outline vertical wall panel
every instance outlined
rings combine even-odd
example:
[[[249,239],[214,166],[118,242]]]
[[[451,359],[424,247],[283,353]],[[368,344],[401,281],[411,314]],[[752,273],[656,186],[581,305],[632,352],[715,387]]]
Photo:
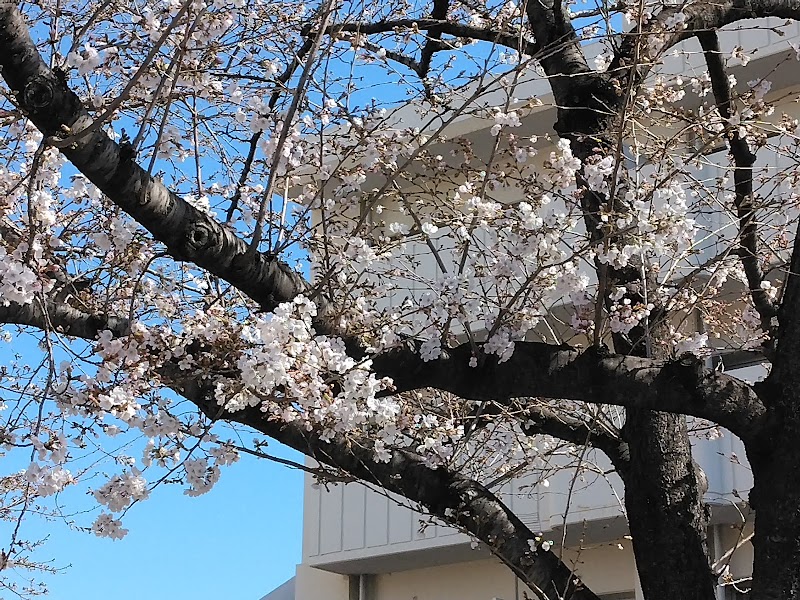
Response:
[[[332,552],[337,552],[342,550],[342,521],[343,495],[344,485],[329,486],[329,491],[323,493],[320,511],[320,554],[324,554]]]
[[[398,543],[411,541],[412,537],[413,517],[412,511],[404,506],[400,506],[393,502],[389,502],[389,543]]]
[[[365,516],[365,538],[367,547],[372,547],[386,545],[389,541],[388,527],[389,509],[389,500],[385,495],[379,494],[368,489],[366,493]]]
[[[342,515],[343,527],[343,549],[348,550],[359,549],[365,547],[365,533],[366,499],[367,489],[362,485],[354,483],[343,486],[343,511]]]
[[[320,488],[312,485],[313,479],[308,473],[305,477],[304,494],[303,549],[303,556],[317,556],[319,552],[320,520],[321,512],[321,493]]]
[[[537,490],[531,486],[527,484],[525,478],[514,478],[508,485],[509,503],[515,513],[528,525],[538,525],[539,521],[539,502]]]

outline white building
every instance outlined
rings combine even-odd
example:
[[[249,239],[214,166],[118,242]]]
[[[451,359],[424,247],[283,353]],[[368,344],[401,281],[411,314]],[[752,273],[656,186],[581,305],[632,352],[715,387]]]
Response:
[[[430,523],[426,517],[361,484],[334,485],[327,489],[315,487],[307,474],[304,505],[303,556],[292,584],[283,586],[261,600],[493,600],[522,600],[525,590],[512,573],[482,547],[474,548],[469,537],[443,525]],[[641,597],[621,503],[623,488],[616,476],[583,481],[569,494],[572,472],[561,471],[546,488],[528,486],[524,477],[507,482],[500,496],[531,528],[556,541],[555,549],[592,590],[609,600],[627,600]],[[729,433],[717,439],[697,441],[694,455],[710,479],[706,498],[712,509],[710,540],[712,556],[734,579],[749,576],[752,559],[748,525],[743,524],[744,501],[752,481],[741,442]],[[720,32],[723,51],[739,46],[748,51],[758,49],[749,63],[731,69],[739,83],[769,75],[777,110],[800,117],[800,107],[795,99],[800,88],[800,70],[788,42],[800,40],[800,24],[788,25],[776,19],[757,28],[750,22],[746,29]],[[525,82],[517,93],[518,97],[540,97],[544,104],[526,117],[521,135],[551,133],[555,115],[547,82],[538,78]],[[705,72],[705,61],[695,40],[690,40],[681,48],[686,51],[667,59],[659,74],[695,77]],[[466,135],[477,141],[486,136],[493,122],[467,117],[455,121],[446,131],[448,136]],[[763,367],[726,357],[727,371],[753,381],[763,373]],[[758,163],[762,168],[777,169],[785,167],[777,154],[762,153]],[[718,599],[736,597],[730,587],[719,587]],[[705,166],[700,177],[714,178],[714,166]],[[787,35],[779,36],[766,25],[780,27]],[[481,99],[491,105],[491,95]],[[713,228],[724,230],[722,221]],[[708,218],[723,220],[720,214]]]

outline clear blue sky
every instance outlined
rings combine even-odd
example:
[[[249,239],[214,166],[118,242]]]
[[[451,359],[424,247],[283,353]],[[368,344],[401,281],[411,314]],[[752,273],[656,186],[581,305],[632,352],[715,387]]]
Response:
[[[152,492],[150,498],[133,506],[121,520],[130,533],[120,541],[70,529],[64,520],[46,521],[35,515],[30,516],[23,525],[21,538],[29,540],[50,537],[33,557],[40,561],[50,561],[54,567],[68,567],[59,574],[44,576],[50,590],[49,598],[60,600],[142,600],[257,600],[294,575],[295,566],[301,559],[303,475],[301,471],[243,454],[238,462],[222,469],[221,479],[208,494],[194,498],[183,495],[184,485],[161,485]],[[89,528],[98,513],[98,503],[84,495],[88,486],[99,486],[105,479],[100,477],[65,491],[58,499],[65,511],[93,508],[91,512],[71,516],[77,525]],[[11,343],[0,342],[0,366],[10,363],[17,352],[34,365],[42,358],[31,335],[16,335]],[[9,474],[26,468],[29,462],[29,450],[22,450],[1,457],[0,473]],[[266,451],[273,455],[303,463],[301,454],[271,441]],[[0,522],[0,548],[8,548],[12,525]],[[104,464],[100,469],[110,473],[120,470],[112,464]],[[0,600],[11,600],[5,593],[0,592]],[[47,498],[44,503],[51,507],[53,498]]]
[[[71,530],[62,522],[43,523],[34,517],[25,527],[29,537],[40,533],[51,537],[37,554],[38,558],[53,558],[54,566],[72,565],[61,574],[47,577],[51,598],[61,600],[139,600],[146,598],[157,600],[257,600],[292,576],[301,555],[302,472],[244,455],[239,462],[225,469],[219,483],[205,495],[193,499],[183,495],[183,486],[163,486],[154,491],[150,499],[133,507],[122,520],[129,533],[124,539],[117,541]],[[298,454],[270,443],[270,453],[297,460]],[[91,524],[94,514],[76,516],[83,525]],[[9,539],[4,535],[0,544],[6,545]]]

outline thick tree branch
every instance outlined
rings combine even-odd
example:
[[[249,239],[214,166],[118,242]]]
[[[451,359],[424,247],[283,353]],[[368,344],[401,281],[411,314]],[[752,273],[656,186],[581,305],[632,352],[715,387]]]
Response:
[[[533,31],[537,43],[542,49],[543,56],[542,65],[549,76],[567,76],[590,71],[584,55],[580,45],[580,40],[573,26],[569,15],[564,9],[561,0],[535,0],[525,3],[529,24]]]
[[[578,36],[560,0],[536,0],[525,3],[528,21],[540,50],[538,57],[546,74],[558,107],[558,119],[554,126],[556,133],[573,141],[613,129],[613,124],[618,117],[620,101],[618,88],[613,85],[611,77],[605,73],[597,73],[589,67]]]
[[[773,368],[767,381],[781,380],[785,379],[791,382],[797,375],[800,358],[800,224],[798,224],[793,245],[791,260],[784,284],[783,295],[778,313],[777,345],[773,362]]]
[[[375,370],[382,375],[392,377],[398,392],[429,387],[447,391],[466,399],[506,401],[517,398],[534,396],[663,411],[700,417],[721,424],[746,440],[758,430],[766,413],[766,408],[754,390],[742,381],[705,367],[699,359],[689,356],[676,361],[659,361],[645,358],[607,354],[591,349],[581,352],[573,348],[534,342],[517,342],[513,356],[502,364],[489,355],[481,366],[469,367],[473,349],[468,343],[449,350],[439,359],[425,362],[416,352],[404,350],[391,351],[376,357],[373,362]]]
[[[657,35],[662,36],[659,54],[686,39],[704,31],[711,31],[742,20],[772,17],[800,20],[800,0],[719,0],[712,2],[699,1],[668,6],[626,35],[609,67],[609,72],[619,71],[616,76],[627,77],[627,68],[634,67],[638,72],[637,78],[641,80],[652,65],[647,63],[634,65],[634,55],[638,37]],[[671,29],[666,26],[680,13],[683,19],[681,27]]]
[[[546,74],[558,106],[558,120],[553,128],[562,136],[578,136],[597,133],[597,123],[605,123],[617,113],[611,108],[618,104],[616,91],[610,86],[608,77],[604,74],[598,74],[589,68],[580,40],[564,7],[561,0],[533,0],[525,3],[528,21],[540,50],[540,62]]]
[[[712,2],[695,2],[668,9],[676,12],[682,9],[688,18],[687,29],[693,32],[702,30],[717,29],[741,20],[774,17],[796,20],[800,19],[800,0],[724,0]]]
[[[266,309],[274,308],[277,304],[309,289],[308,284],[286,264],[273,257],[262,254],[246,255],[247,243],[208,215],[193,207],[150,175],[101,130],[93,130],[81,136],[92,124],[92,119],[78,98],[41,58],[14,0],[0,0],[0,64],[3,78],[14,93],[20,107],[47,138],[69,134],[75,142],[61,150],[78,169],[113,201],[164,244],[173,258],[192,262],[232,284]]]
[[[755,153],[751,151],[747,141],[740,136],[737,127],[732,127],[728,134],[730,151],[735,163],[734,179],[735,191],[735,203],[739,225],[739,256],[743,266],[754,305],[760,316],[762,329],[768,333],[772,331],[771,320],[777,313],[777,308],[761,285],[764,280],[764,275],[759,262],[756,214],[754,206],[753,179],[753,168],[756,158]],[[732,100],[729,82],[722,57],[717,34],[711,30],[696,34],[704,52],[717,108],[722,118],[729,122],[732,115]]]
[[[443,33],[440,27],[430,28],[428,39],[422,50],[419,63],[420,72],[422,77],[426,76],[430,68],[431,62],[434,55],[442,46],[441,40]],[[445,21],[449,7],[449,0],[433,0],[433,9],[431,13],[431,18],[435,20]]]

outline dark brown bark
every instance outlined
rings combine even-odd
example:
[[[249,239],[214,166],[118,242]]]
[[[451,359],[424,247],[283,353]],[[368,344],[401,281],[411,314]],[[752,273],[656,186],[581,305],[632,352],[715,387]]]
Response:
[[[621,439],[620,432],[614,427],[602,428],[598,427],[588,419],[578,418],[546,407],[538,406],[522,411],[519,419],[522,424],[522,431],[528,436],[546,434],[571,443],[577,446],[588,445],[599,449],[610,458],[613,464],[620,464],[627,460],[628,449],[626,443]]]
[[[443,35],[449,35],[458,38],[466,38],[491,42],[517,50],[529,55],[535,55],[539,50],[539,46],[523,38],[516,32],[505,32],[490,28],[480,28],[444,19],[442,15],[447,13],[431,13],[431,18],[415,19],[401,19],[373,22],[359,22],[337,23],[326,28],[327,34],[338,37],[342,34],[356,33],[363,35],[371,35],[413,29],[438,34],[437,41]],[[434,41],[427,52],[448,47]],[[424,64],[424,54],[417,65],[420,71]],[[310,26],[303,30],[304,35],[310,34],[313,28]]]
[[[708,517],[698,485],[685,418],[667,413],[628,409],[622,436],[629,446],[630,460],[619,471],[625,485],[625,504],[641,586],[646,600],[714,600],[715,582],[710,569],[706,536]]]
[[[478,400],[503,400],[527,396],[569,399],[604,404],[662,410],[701,417],[717,422],[745,437],[749,437],[757,432],[766,410],[756,393],[746,383],[704,366],[700,360],[690,357],[665,362],[632,356],[621,356],[590,348],[582,352],[569,347],[532,342],[516,343],[515,351],[510,360],[499,364],[494,357],[487,357],[483,365],[473,368],[468,365],[473,351],[468,344],[447,351],[446,356],[433,361],[424,362],[418,353],[406,350],[396,350],[377,356],[373,362],[376,372],[393,377],[398,392],[429,387],[451,392],[465,399]]]
[[[776,404],[784,404],[784,409],[778,411],[781,421],[776,426],[772,435],[757,444],[752,443],[747,446],[747,454],[753,472],[754,484],[749,497],[750,506],[755,510],[755,525],[753,541],[754,556],[752,590],[749,596],[754,600],[795,600],[800,598],[800,478],[796,477],[797,466],[800,462],[800,425],[800,378],[793,377],[782,380],[776,387]]]
[[[777,341],[773,336],[769,353],[775,360],[772,374],[764,385],[764,398],[769,407],[768,422],[760,434],[747,439],[746,447],[755,482],[749,497],[751,507],[755,509],[753,584],[751,596],[754,600],[794,599],[800,597],[800,480],[791,475],[800,460],[800,450],[797,445],[800,434],[800,381],[797,366],[800,358],[798,341],[798,312],[800,308],[797,277],[800,255],[796,236],[792,263],[787,278],[783,303],[780,310]],[[773,318],[779,311],[760,286],[764,278],[757,246],[757,231],[753,194],[753,167],[756,158],[746,141],[735,130],[729,133],[729,147],[736,166],[734,174],[736,207],[740,224],[739,255],[746,275],[754,305],[761,316],[763,330],[774,336]],[[731,93],[716,33],[702,32],[697,35],[704,50],[718,110],[724,119],[731,117]],[[776,354],[774,346],[776,340],[778,345]]]
[[[651,410],[657,407],[681,414],[689,414],[717,422],[734,431],[746,440],[758,434],[766,417],[766,409],[754,390],[744,382],[704,366],[700,361],[687,357],[675,361],[663,362],[635,357],[625,357],[591,349],[581,352],[573,348],[533,342],[518,343],[511,360],[501,363],[489,356],[479,367],[469,367],[472,347],[464,345],[449,350],[443,358],[425,362],[414,350],[400,349],[376,356],[373,362],[376,373],[391,377],[395,384],[395,393],[430,388],[448,391],[466,400],[495,401],[505,404],[516,398],[540,397],[573,400]],[[110,315],[88,315],[54,298],[47,298],[47,318],[39,305],[11,305],[0,308],[0,322],[26,325],[45,330],[53,327],[65,334],[93,340],[101,330],[110,329],[115,336],[126,335],[128,320]]]
[[[800,229],[795,236],[790,267],[785,283],[783,300],[778,315],[777,345],[770,375],[761,386],[761,392],[769,408],[767,425],[760,434],[746,442],[747,453],[754,477],[754,485],[750,493],[749,501],[755,512],[753,583],[752,600],[794,600],[800,598],[800,479],[795,475],[800,461],[800,334]]]
[[[746,139],[740,137],[737,127],[728,133],[728,145],[735,164],[734,177],[735,205],[739,222],[739,256],[746,275],[751,296],[755,307],[761,317],[763,330],[770,333],[772,319],[777,313],[777,308],[761,286],[764,279],[758,247],[758,232],[754,200],[753,181],[753,166],[756,160],[756,155],[750,148]],[[728,120],[732,114],[732,100],[729,80],[722,57],[717,34],[712,31],[703,31],[697,35],[704,52],[717,108],[722,118]]]

